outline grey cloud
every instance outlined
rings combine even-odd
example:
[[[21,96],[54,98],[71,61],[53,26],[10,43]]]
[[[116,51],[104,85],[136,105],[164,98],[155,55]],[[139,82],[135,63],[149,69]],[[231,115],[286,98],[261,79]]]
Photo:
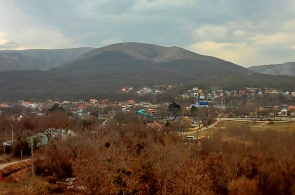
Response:
[[[6,42],[2,44],[0,44],[0,49],[15,49],[19,47],[19,44],[15,42],[9,41],[10,42]]]
[[[122,1],[114,0],[41,0],[32,0],[28,1],[18,0],[13,0],[15,6],[23,13],[35,19],[42,24],[53,28],[76,45],[84,46],[99,47],[103,44],[113,40],[144,42],[168,46],[175,45],[183,47],[200,42],[209,41],[213,41],[217,43],[242,43],[254,48],[263,54],[271,56],[274,50],[269,50],[265,51],[265,47],[259,47],[251,41],[251,37],[260,34],[264,35],[273,34],[280,31],[285,23],[295,17],[295,13],[291,5],[293,1],[289,0],[280,1],[276,0],[259,0],[255,1],[241,0],[175,0],[171,1],[167,0],[126,0]],[[218,31],[205,33],[201,36],[195,33],[198,30],[202,30],[206,25],[216,27],[225,28],[224,35],[218,34]],[[236,34],[237,31],[244,33],[244,35]],[[17,40],[12,38],[8,38],[5,40]],[[289,45],[283,45],[279,48],[282,48]],[[279,58],[277,50],[275,55]]]
[[[265,55],[268,56],[272,56],[270,57],[278,59],[283,58],[292,58],[293,55],[294,60],[295,62],[294,54],[294,50],[290,50],[287,46],[286,48],[286,44],[276,44],[276,47],[264,47],[260,48],[260,53]]]

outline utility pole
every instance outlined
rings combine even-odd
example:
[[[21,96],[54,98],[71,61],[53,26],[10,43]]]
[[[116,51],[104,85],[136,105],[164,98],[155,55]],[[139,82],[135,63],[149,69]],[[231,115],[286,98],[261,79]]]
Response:
[[[13,150],[14,140],[14,131],[12,126],[12,134],[11,147],[11,154],[13,154]]]
[[[35,175],[34,162],[34,147],[37,147],[37,141],[35,136],[30,136],[32,137],[28,137],[27,140],[28,141],[31,148],[31,163],[32,173],[32,177],[36,176]]]
[[[33,178],[35,174],[34,171],[34,156],[33,151],[34,145],[32,142],[31,147],[31,154],[32,168],[32,176]]]

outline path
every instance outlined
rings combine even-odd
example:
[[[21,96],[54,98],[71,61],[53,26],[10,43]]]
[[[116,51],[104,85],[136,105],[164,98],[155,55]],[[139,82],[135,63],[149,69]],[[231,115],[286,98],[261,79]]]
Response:
[[[23,159],[25,160],[20,160],[11,162],[5,163],[0,164],[0,170],[1,170],[6,167],[23,161],[28,161],[31,159]]]
[[[221,120],[216,120],[214,123],[206,127],[207,126],[204,126],[197,130],[193,131],[182,132],[183,135],[188,135],[193,134],[199,131],[199,132],[202,131],[210,129],[215,127],[220,121]]]

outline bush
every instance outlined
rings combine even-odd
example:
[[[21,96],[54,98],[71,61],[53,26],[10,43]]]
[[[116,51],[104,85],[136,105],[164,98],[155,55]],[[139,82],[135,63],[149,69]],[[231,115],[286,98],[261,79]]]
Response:
[[[48,176],[54,176],[59,179],[70,177],[71,177],[73,172],[72,167],[72,161],[74,157],[74,153],[68,145],[67,143],[62,140],[60,140],[53,143],[47,144],[49,145],[42,146],[37,150],[35,156],[36,173],[37,175]]]
[[[73,139],[69,141],[57,141],[39,149],[36,161],[37,173],[41,175],[52,175],[51,180],[75,175],[78,179],[79,185],[86,186],[84,194],[209,194],[290,194],[294,193],[295,173],[294,165],[295,161],[295,150],[294,145],[295,133],[270,130],[253,131],[247,126],[238,126],[225,129],[223,134],[219,130],[208,138],[203,138],[196,144],[186,144],[177,134],[169,132],[174,128],[172,124],[160,131],[149,130],[137,119],[128,119],[127,115],[118,116],[121,125],[110,126],[100,130],[94,135],[87,131],[77,139]]]
[[[15,144],[13,148],[13,155],[16,157],[20,158],[21,156],[22,154],[24,158],[24,156],[29,156],[31,152],[30,149],[30,147],[27,141],[22,140],[18,140]]]

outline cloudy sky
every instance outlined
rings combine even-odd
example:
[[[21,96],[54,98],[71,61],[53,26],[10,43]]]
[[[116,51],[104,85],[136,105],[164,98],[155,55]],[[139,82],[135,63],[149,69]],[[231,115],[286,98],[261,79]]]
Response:
[[[258,0],[254,1],[244,0],[0,0],[0,49],[64,48],[81,47],[100,47],[119,42],[135,42],[150,43],[165,46],[178,46],[200,54],[214,56],[247,67],[253,65],[280,63],[291,61],[295,61],[295,0]]]

